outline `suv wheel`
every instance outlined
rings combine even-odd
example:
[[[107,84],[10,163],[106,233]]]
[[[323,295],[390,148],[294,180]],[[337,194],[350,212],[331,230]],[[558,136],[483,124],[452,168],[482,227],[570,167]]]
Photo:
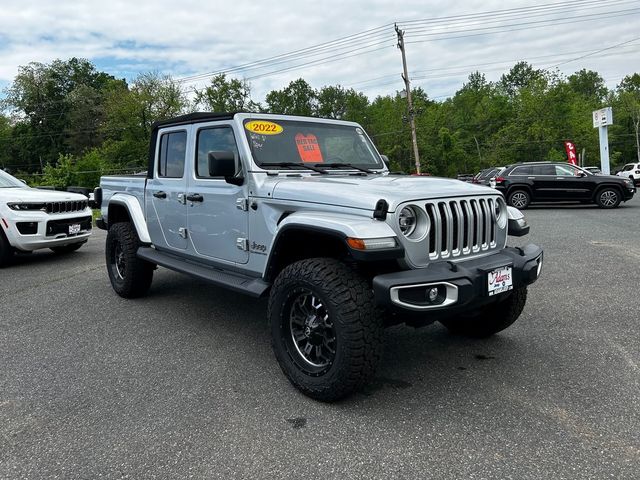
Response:
[[[599,206],[606,209],[612,208],[616,208],[620,204],[621,200],[621,196],[619,192],[616,188],[606,187],[598,192],[596,200]]]
[[[13,250],[11,246],[3,233],[0,229],[0,268],[5,266],[9,264],[13,257]]]
[[[136,253],[140,243],[137,233],[131,223],[116,223],[109,228],[105,250],[107,270],[113,288],[117,294],[125,298],[134,298],[144,295],[150,287],[153,275],[154,265],[138,258]]]
[[[507,298],[483,308],[479,314],[468,317],[443,320],[441,322],[450,332],[454,334],[478,338],[488,337],[507,328],[515,322],[521,314],[526,302],[527,294],[527,287],[514,289]]]
[[[293,385],[309,397],[323,401],[335,401],[356,391],[372,377],[382,352],[383,338],[382,314],[375,306],[372,290],[364,279],[344,264],[334,259],[315,258],[299,261],[288,266],[280,273],[271,289],[268,312],[274,353],[281,368]]]
[[[522,190],[518,189],[520,190],[515,190],[510,193],[508,197],[508,204],[518,209],[525,209],[529,206],[531,199],[530,194],[526,190]]]

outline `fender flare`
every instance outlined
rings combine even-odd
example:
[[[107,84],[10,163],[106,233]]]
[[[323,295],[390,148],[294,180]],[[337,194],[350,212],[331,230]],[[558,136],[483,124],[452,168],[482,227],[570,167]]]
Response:
[[[128,214],[141,242],[147,244],[152,244],[147,226],[143,210],[137,197],[129,194],[120,193],[116,193],[109,199],[109,208],[113,205],[118,205],[124,207]],[[109,218],[107,216],[107,222],[109,222]]]
[[[323,212],[301,211],[289,214],[279,222],[274,233],[263,275],[266,276],[278,254],[278,243],[286,232],[293,230],[304,230],[333,236],[344,242],[346,248],[361,260],[380,260],[392,258],[400,258],[404,256],[404,250],[394,231],[386,222],[361,216],[345,214],[334,214]],[[375,250],[367,252],[353,250],[346,243],[347,237],[365,239],[392,237],[396,239],[397,247],[390,249]]]

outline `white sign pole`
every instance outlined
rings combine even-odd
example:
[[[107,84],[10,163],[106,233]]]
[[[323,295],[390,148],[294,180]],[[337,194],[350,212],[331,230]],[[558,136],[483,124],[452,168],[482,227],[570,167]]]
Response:
[[[602,174],[606,175],[610,175],[610,163],[609,159],[608,136],[608,127],[605,125],[599,127],[599,138],[600,150],[601,166],[601,170]]]
[[[602,174],[609,175],[610,173],[610,168],[608,138],[608,132],[607,127],[613,123],[612,107],[607,107],[602,109],[592,112],[593,120],[593,127],[599,129],[600,159],[601,157],[601,170]]]

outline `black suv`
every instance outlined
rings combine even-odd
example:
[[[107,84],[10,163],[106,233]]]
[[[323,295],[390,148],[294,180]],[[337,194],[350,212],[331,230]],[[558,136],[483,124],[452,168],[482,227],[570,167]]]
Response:
[[[635,192],[635,187],[629,179],[614,176],[596,175],[568,163],[542,162],[531,162],[514,164],[507,167],[496,176],[496,188],[503,193],[509,205],[524,210],[531,202],[567,202],[578,201],[582,203],[596,203],[602,208],[615,208],[623,201],[631,200]]]

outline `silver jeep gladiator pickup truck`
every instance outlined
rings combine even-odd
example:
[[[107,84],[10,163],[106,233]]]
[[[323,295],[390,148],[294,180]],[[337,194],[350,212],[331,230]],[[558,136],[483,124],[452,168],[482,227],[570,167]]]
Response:
[[[307,396],[324,401],[333,401],[355,392],[371,378],[382,353],[384,327],[399,322],[419,326],[439,321],[456,334],[485,337],[509,327],[520,315],[526,302],[527,288],[541,274],[543,251],[534,244],[516,248],[506,247],[507,235],[525,235],[529,228],[520,212],[508,206],[498,191],[449,179],[392,175],[361,125],[350,122],[279,115],[194,113],[155,124],[151,139],[147,175],[103,177],[94,197],[103,212],[97,226],[107,230],[106,263],[111,284],[120,297],[131,298],[146,294],[158,265],[255,297],[269,296],[268,313],[274,353],[286,377]]]

